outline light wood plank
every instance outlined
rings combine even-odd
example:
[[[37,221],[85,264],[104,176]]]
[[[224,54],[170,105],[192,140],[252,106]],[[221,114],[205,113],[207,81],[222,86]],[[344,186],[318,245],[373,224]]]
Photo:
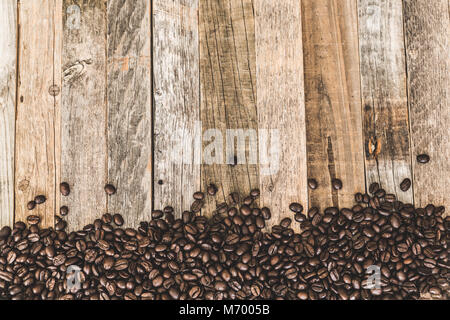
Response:
[[[60,23],[57,19],[62,8],[61,0],[41,1],[27,1],[19,2],[19,26],[20,31],[19,48],[19,77],[17,113],[16,117],[15,202],[16,212],[15,221],[24,221],[30,212],[26,208],[27,202],[39,194],[45,195],[48,199],[45,203],[38,206],[33,212],[41,217],[41,224],[44,228],[54,225],[55,203],[55,190],[57,166],[55,136],[59,135],[58,100],[49,93],[49,87],[60,84],[58,71],[60,60],[54,55],[58,53],[57,42],[61,36],[56,34],[62,31]]]
[[[407,60],[408,92],[411,132],[411,148],[413,157],[414,189],[414,199],[416,206],[424,206],[430,203],[450,207],[450,194],[448,190],[448,175],[450,171],[450,131],[448,127],[450,120],[450,109],[449,92],[450,88],[449,47],[449,4],[447,0],[428,1],[424,0],[405,0],[404,5],[404,18]],[[432,160],[426,165],[417,163],[416,156],[424,153],[428,154]]]
[[[106,130],[106,53],[106,7],[103,0],[82,0],[78,1],[64,0],[63,9],[64,18],[63,73],[64,79],[62,93],[63,106],[61,114],[62,121],[61,148],[61,180],[70,184],[71,192],[68,197],[58,195],[61,200],[61,204],[69,207],[70,212],[67,218],[70,230],[78,230],[100,216],[106,209],[106,196],[103,188],[106,181],[107,151]]]
[[[113,213],[121,213],[124,217],[126,225],[137,226],[141,220],[149,220],[151,215],[152,195],[152,123],[151,100],[151,60],[150,56],[151,44],[151,0],[126,1],[112,0],[107,2],[107,87],[108,123],[108,181],[117,187],[117,194],[108,198],[108,210]]]
[[[279,146],[274,157],[264,161],[260,158],[261,204],[272,209],[272,218],[268,225],[278,224],[282,218],[288,217],[292,218],[293,214],[289,209],[289,204],[293,202],[301,202],[306,209],[308,201],[307,191],[306,139],[305,116],[302,34],[301,7],[300,2],[295,0],[284,1],[281,3],[270,0],[255,0],[256,48],[256,72],[257,94],[258,124],[260,129],[269,129],[269,135],[278,134],[280,139]],[[270,147],[269,142],[267,147],[260,151],[266,152]],[[292,224],[298,231],[299,224]]]
[[[302,0],[303,41],[304,50],[306,115],[307,139],[308,177],[316,179],[320,185],[318,189],[309,191],[309,205],[322,207],[331,206],[348,206],[353,204],[354,193],[365,189],[362,134],[361,107],[356,0]],[[343,190],[337,191],[332,188],[331,181],[334,177],[343,180]]]
[[[400,185],[404,178],[412,179],[406,83],[406,74],[403,27],[403,16],[402,1],[398,0],[358,0],[360,61],[361,69],[361,90],[363,106],[363,123],[366,173],[366,184],[368,188],[372,182],[378,182],[387,192],[395,194],[398,199],[406,203],[413,203],[413,197],[412,188],[406,192],[400,191]],[[375,152],[377,143],[382,146]]]
[[[198,32],[198,0],[155,0],[153,6],[153,26],[154,92],[154,185],[154,205],[157,210],[169,205],[174,207],[176,215],[180,217],[183,210],[189,210],[192,200],[192,194],[200,189],[200,162],[201,150],[195,143],[201,133],[199,129],[200,114],[199,97],[199,55]]]
[[[204,191],[209,183],[218,185],[219,191],[215,198],[207,202],[205,212],[211,213],[215,209],[217,204],[224,202],[232,191],[247,195],[252,188],[259,187],[259,177],[257,161],[257,126],[258,120],[256,108],[256,84],[255,27],[253,7],[253,0],[216,0],[210,1],[200,0],[199,10],[200,38],[200,75],[201,97],[201,117],[204,137],[203,146],[202,182]],[[235,148],[236,160],[232,152],[226,153],[227,147],[232,151],[231,140],[227,142],[227,129],[239,129],[243,130],[241,137],[247,134],[245,148],[242,143]],[[216,144],[218,151],[221,149],[223,157],[216,157],[214,165],[204,159],[213,154],[212,150],[214,141],[223,141],[222,147]],[[212,135],[210,129],[215,129],[221,133],[221,138],[216,132]],[[245,160],[242,154],[246,155]]]
[[[14,219],[14,155],[15,121],[16,88],[17,42],[17,0],[5,0],[0,2],[0,108],[0,228],[7,225],[12,226]]]

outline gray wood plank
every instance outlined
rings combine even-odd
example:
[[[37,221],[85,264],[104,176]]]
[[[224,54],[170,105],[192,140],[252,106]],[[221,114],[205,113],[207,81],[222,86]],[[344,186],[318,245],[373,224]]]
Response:
[[[450,131],[448,127],[450,122],[450,100],[449,92],[450,88],[449,47],[449,0],[437,0],[433,1],[421,0],[404,0],[404,20],[407,58],[408,93],[410,115],[411,147],[413,157],[414,189],[414,199],[416,206],[424,206],[430,203],[450,207],[450,194],[448,190],[450,166]],[[416,160],[416,156],[424,153],[428,154],[432,160],[427,164],[419,164]]]
[[[155,209],[161,209],[168,205],[173,206],[176,215],[180,217],[183,210],[189,210],[192,199],[192,194],[200,189],[200,162],[201,150],[194,143],[201,133],[199,127],[200,116],[199,95],[199,55],[198,32],[198,0],[156,0],[153,4],[153,31],[154,49],[153,53],[154,77],[154,203]]]
[[[358,0],[360,61],[361,69],[361,89],[363,108],[363,126],[365,153],[366,179],[367,188],[374,182],[378,182],[387,192],[395,194],[400,201],[407,203],[413,203],[413,197],[412,188],[406,192],[400,191],[400,185],[404,178],[412,179],[407,97],[406,84],[406,73],[403,24],[403,16],[402,1],[398,0]]]
[[[125,224],[131,226],[137,226],[139,222],[150,218],[152,202],[152,127],[151,94],[151,4],[150,0],[125,1],[119,0],[112,0],[107,2],[107,68],[108,158],[108,182],[116,186],[118,193],[108,198],[108,211],[112,213],[121,213],[125,220]]]
[[[63,18],[64,34],[62,59],[63,65],[63,77],[61,122],[61,181],[69,183],[71,190],[70,196],[66,197],[59,195],[61,205],[68,206],[70,211],[67,218],[69,230],[78,230],[100,216],[106,209],[106,196],[103,188],[106,181],[107,149],[106,130],[106,56],[105,52],[106,48],[106,7],[103,0],[80,0],[75,2],[71,0],[64,0],[63,7]]]

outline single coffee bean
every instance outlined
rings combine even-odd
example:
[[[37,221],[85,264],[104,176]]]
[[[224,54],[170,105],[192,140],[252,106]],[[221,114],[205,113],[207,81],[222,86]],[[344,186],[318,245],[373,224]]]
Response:
[[[411,186],[411,180],[408,178],[406,178],[401,182],[400,187],[401,191],[405,192],[409,190]]]
[[[318,184],[317,180],[313,179],[308,179],[308,185],[310,189],[314,190],[318,188]]]
[[[116,192],[116,187],[111,184],[106,184],[104,188],[105,191],[107,195],[114,195]]]
[[[420,164],[425,164],[429,162],[430,160],[430,156],[426,154],[421,154],[417,156],[417,162],[422,163]]]
[[[342,181],[339,179],[333,179],[332,182],[332,187],[336,190],[341,190],[343,186]]]
[[[35,215],[31,215],[27,217],[27,222],[31,225],[35,225],[39,224],[40,220],[40,217]]]
[[[114,214],[113,217],[113,221],[117,226],[121,226],[124,224],[124,220],[123,217],[119,214]]]
[[[70,193],[70,187],[68,183],[66,182],[62,182],[60,185],[60,193],[64,196],[68,196]]]
[[[213,196],[217,193],[218,189],[216,185],[212,184],[210,184],[207,188],[207,193],[211,196]]]
[[[33,201],[29,201],[27,205],[27,209],[31,211],[32,210],[36,207],[36,203],[33,199]]]
[[[40,204],[42,204],[46,202],[46,197],[43,195],[39,195],[35,197],[34,202],[39,205]]]
[[[301,213],[303,210],[303,206],[301,204],[297,203],[291,203],[289,207],[290,210],[295,213]]]
[[[204,193],[202,192],[195,192],[193,196],[194,199],[197,200],[203,200],[204,198]]]
[[[66,206],[62,206],[60,209],[60,214],[61,216],[65,216],[68,215],[69,211],[69,208]]]

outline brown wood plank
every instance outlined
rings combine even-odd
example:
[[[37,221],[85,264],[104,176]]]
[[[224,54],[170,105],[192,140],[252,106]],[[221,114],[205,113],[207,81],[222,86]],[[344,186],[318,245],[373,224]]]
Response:
[[[0,65],[0,228],[7,225],[12,226],[14,219],[14,152],[15,130],[16,79],[17,49],[17,0],[5,0],[0,2],[0,50],[1,54]]]
[[[107,150],[106,141],[106,77],[106,40],[106,7],[104,1],[78,0],[80,1],[64,0],[63,7],[64,38],[62,59],[63,63],[63,77],[61,123],[62,128],[61,137],[61,180],[70,184],[71,192],[68,197],[59,196],[61,200],[61,205],[68,206],[71,214],[67,215],[68,225],[71,230],[78,230],[100,216],[106,209],[106,196],[103,188],[106,181]]]
[[[107,2],[107,94],[108,116],[108,181],[117,187],[117,194],[108,198],[108,210],[112,213],[122,213],[127,226],[138,226],[140,221],[149,220],[151,214],[152,196],[152,137],[151,86],[151,0],[126,1],[112,0]]]
[[[411,149],[413,157],[414,189],[414,199],[416,206],[424,206],[430,203],[450,207],[450,194],[448,190],[448,174],[450,170],[450,132],[448,125],[450,121],[449,80],[450,76],[449,59],[449,4],[447,0],[428,1],[424,0],[404,0],[404,19],[407,60],[408,94],[410,115],[411,137]],[[416,156],[424,153],[428,154],[432,160],[426,165],[417,163]]]
[[[258,123],[260,129],[269,129],[269,135],[277,132],[280,140],[279,150],[275,150],[276,154],[273,158],[268,157],[267,163],[260,158],[261,204],[272,209],[272,218],[268,225],[278,224],[282,218],[294,216],[289,209],[289,204],[293,202],[300,202],[307,208],[307,176],[306,151],[305,104],[304,99],[303,60],[301,6],[299,1],[293,0],[285,1],[281,3],[270,0],[255,0],[256,68]],[[293,224],[294,228],[298,229],[298,224]],[[262,148],[262,139],[260,139],[260,148]],[[265,152],[268,148],[261,150]]]
[[[403,15],[402,2],[397,0],[384,0],[380,1],[366,0],[358,0],[360,61],[361,69],[361,88],[363,111],[363,123],[366,173],[366,183],[367,187],[374,182],[378,182],[387,192],[396,194],[398,199],[406,203],[413,203],[412,188],[406,192],[400,191],[400,185],[404,178],[412,179],[406,83],[406,74],[403,26]],[[378,143],[380,147],[376,151]]]
[[[215,183],[220,189],[215,199],[208,198],[205,211],[211,213],[218,203],[224,202],[231,192],[238,192],[246,195],[251,189],[259,186],[259,177],[257,161],[257,121],[255,82],[256,65],[253,1],[249,0],[216,0],[210,1],[200,0],[199,8],[200,48],[200,59],[201,117],[203,129],[203,153],[202,178],[203,190],[210,183]],[[247,134],[245,148],[243,143],[237,145],[233,154],[231,134],[227,142],[227,129],[241,129],[241,141]],[[209,129],[216,129],[215,133]]]
[[[200,120],[199,91],[199,54],[198,31],[198,0],[155,0],[153,4],[153,28],[154,102],[154,183],[154,205],[157,210],[169,205],[173,207],[177,216],[181,216],[182,211],[189,210],[192,200],[192,194],[200,189],[200,162],[201,151],[199,147],[194,148],[194,139],[198,138],[201,133],[197,128]]]
[[[41,217],[41,226],[46,227],[54,225],[55,203],[55,191],[57,163],[55,137],[59,135],[58,100],[49,91],[50,86],[60,84],[60,73],[56,73],[60,70],[60,59],[54,55],[58,52],[57,44],[62,28],[57,18],[62,8],[61,0],[52,0],[50,1],[20,1],[19,6],[19,74],[18,99],[16,119],[15,192],[16,221],[24,221],[30,213],[26,208],[27,202],[39,194],[47,196],[47,201],[36,208],[33,212]]]
[[[322,207],[331,206],[348,206],[353,203],[354,193],[365,189],[362,134],[358,44],[356,0],[302,0],[303,41],[304,53],[306,116],[307,137],[308,177],[316,179],[319,184],[318,189],[309,191],[309,205]],[[342,180],[343,186],[342,190],[337,191],[332,188],[331,181],[334,177]]]

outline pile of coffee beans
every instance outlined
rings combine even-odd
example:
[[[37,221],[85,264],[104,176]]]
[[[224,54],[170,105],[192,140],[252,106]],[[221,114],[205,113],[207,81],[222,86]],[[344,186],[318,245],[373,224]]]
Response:
[[[423,293],[437,299],[447,299],[450,291],[448,251],[450,236],[450,217],[443,217],[444,208],[431,205],[421,208],[402,203],[375,183],[370,186],[370,194],[355,194],[355,205],[351,208],[327,208],[322,212],[317,208],[311,208],[305,213],[300,203],[289,204],[293,219],[285,218],[267,231],[265,222],[271,218],[271,209],[258,207],[259,190],[252,190],[249,196],[242,197],[236,193],[231,194],[227,202],[219,205],[209,218],[199,214],[205,202],[205,197],[215,195],[218,189],[214,184],[207,188],[206,194],[197,191],[190,211],[183,212],[180,219],[175,218],[174,208],[168,207],[152,212],[152,221],[142,222],[137,229],[123,227],[124,219],[118,214],[106,214],[77,232],[66,232],[66,222],[58,216],[54,228],[40,229],[38,216],[28,218],[28,225],[18,221],[12,228],[4,227],[0,232],[0,297],[4,299],[84,299],[88,300],[185,299],[367,299],[419,299]],[[107,185],[104,190],[112,196],[116,191],[113,185]],[[332,182],[335,189],[342,188],[342,182],[337,180]],[[292,223],[299,224],[301,233],[294,232]],[[310,187],[316,187],[317,183],[310,180]],[[62,191],[68,195],[69,189],[64,187]]]

